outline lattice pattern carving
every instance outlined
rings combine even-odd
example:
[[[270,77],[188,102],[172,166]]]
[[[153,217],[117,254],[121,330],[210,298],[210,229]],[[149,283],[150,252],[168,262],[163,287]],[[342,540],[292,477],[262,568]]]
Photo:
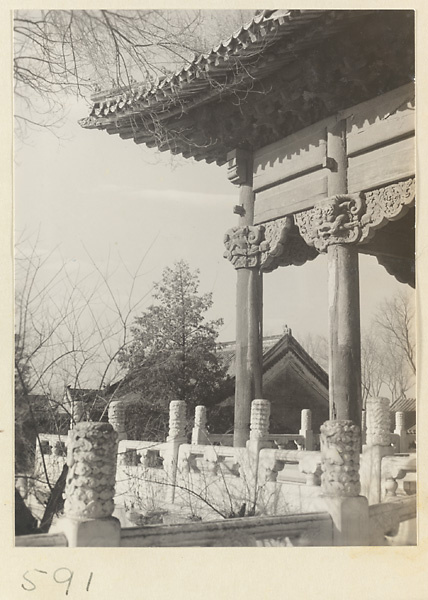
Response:
[[[116,469],[117,441],[117,435],[110,424],[104,423],[80,422],[70,433],[67,457],[68,470],[65,493],[65,516],[73,518],[82,519],[86,518],[97,519],[111,516],[114,509],[114,493]]]
[[[264,240],[264,226],[236,226],[227,231],[224,238],[224,243],[227,249],[224,253],[224,257],[231,261],[233,265],[236,269],[244,268],[259,267],[260,261],[261,253],[267,249],[268,245]]]
[[[359,463],[360,454],[360,432],[359,427],[349,420],[337,420],[335,421],[326,421],[320,428],[322,470],[323,472],[321,480],[324,494],[332,496],[358,496],[360,492]]]

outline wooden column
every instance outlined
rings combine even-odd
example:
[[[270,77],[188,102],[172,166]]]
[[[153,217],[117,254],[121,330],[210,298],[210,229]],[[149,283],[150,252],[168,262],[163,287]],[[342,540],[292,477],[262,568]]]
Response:
[[[330,420],[351,420],[361,427],[361,361],[359,283],[358,254],[356,246],[349,244],[334,243],[328,246],[329,314],[329,382]],[[339,121],[328,133],[328,156],[332,163],[332,168],[329,174],[328,191],[330,197],[347,193],[346,121]]]
[[[251,403],[254,399],[262,397],[262,276],[258,266],[242,268],[235,264],[237,271],[236,314],[236,344],[234,446],[241,447],[245,446],[250,434],[250,423]],[[239,216],[239,227],[253,226],[254,212],[254,202],[255,198],[252,185],[252,154],[242,150],[237,150],[228,156],[229,162],[229,179],[240,186],[239,199],[239,205],[235,207],[235,211]]]

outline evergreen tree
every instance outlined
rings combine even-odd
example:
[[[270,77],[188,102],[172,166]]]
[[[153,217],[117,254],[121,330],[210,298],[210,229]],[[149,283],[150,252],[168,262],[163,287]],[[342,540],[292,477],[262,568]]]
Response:
[[[161,432],[166,433],[168,418],[168,405],[171,400],[185,400],[190,412],[198,404],[210,405],[220,398],[225,380],[225,370],[216,351],[216,339],[223,319],[207,321],[205,317],[212,304],[212,294],[199,294],[199,271],[192,272],[185,261],[177,261],[173,267],[164,269],[161,281],[154,284],[154,298],[156,302],[136,319],[132,330],[133,339],[126,352],[122,353],[121,360],[128,370],[126,387],[141,394],[141,400],[130,412],[133,418],[128,418],[132,437],[142,435],[156,437]],[[146,426],[149,421],[156,423],[155,432],[148,431]],[[146,423],[136,424],[137,419]]]

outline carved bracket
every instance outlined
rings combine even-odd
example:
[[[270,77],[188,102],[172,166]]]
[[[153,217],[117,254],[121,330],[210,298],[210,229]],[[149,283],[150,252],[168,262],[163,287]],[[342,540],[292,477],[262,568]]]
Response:
[[[265,272],[269,272],[280,266],[288,266],[293,265],[298,266],[303,265],[306,261],[314,259],[318,254],[314,247],[308,246],[300,234],[298,227],[295,224],[292,216],[287,216],[264,224],[265,232],[266,249],[262,252],[261,259],[261,267]]]
[[[410,179],[370,191],[371,192],[343,195],[337,195],[320,201],[313,208],[295,215],[295,222],[305,242],[320,252],[325,251],[329,245],[348,243],[362,243],[372,238],[376,230],[384,226],[389,222],[403,217],[415,201],[415,178]]]
[[[245,268],[258,267],[260,263],[260,257],[262,252],[268,247],[264,239],[264,226],[236,226],[227,231],[224,238],[224,243],[227,249],[224,253],[224,257],[230,260],[236,269]]]

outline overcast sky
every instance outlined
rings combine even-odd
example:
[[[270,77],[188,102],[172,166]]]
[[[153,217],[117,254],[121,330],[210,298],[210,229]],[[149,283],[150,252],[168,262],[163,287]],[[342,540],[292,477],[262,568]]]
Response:
[[[15,225],[17,237],[23,232],[30,239],[40,229],[39,249],[43,252],[59,247],[46,266],[46,278],[64,260],[71,269],[84,273],[91,268],[88,252],[99,267],[104,268],[108,259],[112,267],[121,259],[131,273],[146,253],[142,271],[135,292],[136,297],[146,294],[154,281],[159,280],[162,270],[180,258],[188,261],[192,269],[201,269],[201,292],[213,291],[212,317],[223,317],[224,325],[219,336],[223,342],[235,338],[235,296],[236,274],[233,267],[223,256],[223,235],[228,228],[237,224],[237,218],[231,210],[238,199],[238,189],[227,180],[226,168],[172,157],[104,132],[82,130],[76,120],[87,115],[87,105],[72,102],[67,122],[59,134],[65,139],[59,140],[47,131],[32,135],[28,143],[17,147],[15,171]],[[291,327],[296,338],[302,340],[309,334],[327,334],[327,267],[325,255],[301,267],[280,268],[264,277],[264,334],[280,334],[285,323]],[[362,325],[368,328],[372,312],[378,303],[401,286],[373,258],[361,256],[360,260]],[[121,266],[112,280],[119,293],[127,294],[126,272]],[[148,295],[141,308],[151,303]]]

